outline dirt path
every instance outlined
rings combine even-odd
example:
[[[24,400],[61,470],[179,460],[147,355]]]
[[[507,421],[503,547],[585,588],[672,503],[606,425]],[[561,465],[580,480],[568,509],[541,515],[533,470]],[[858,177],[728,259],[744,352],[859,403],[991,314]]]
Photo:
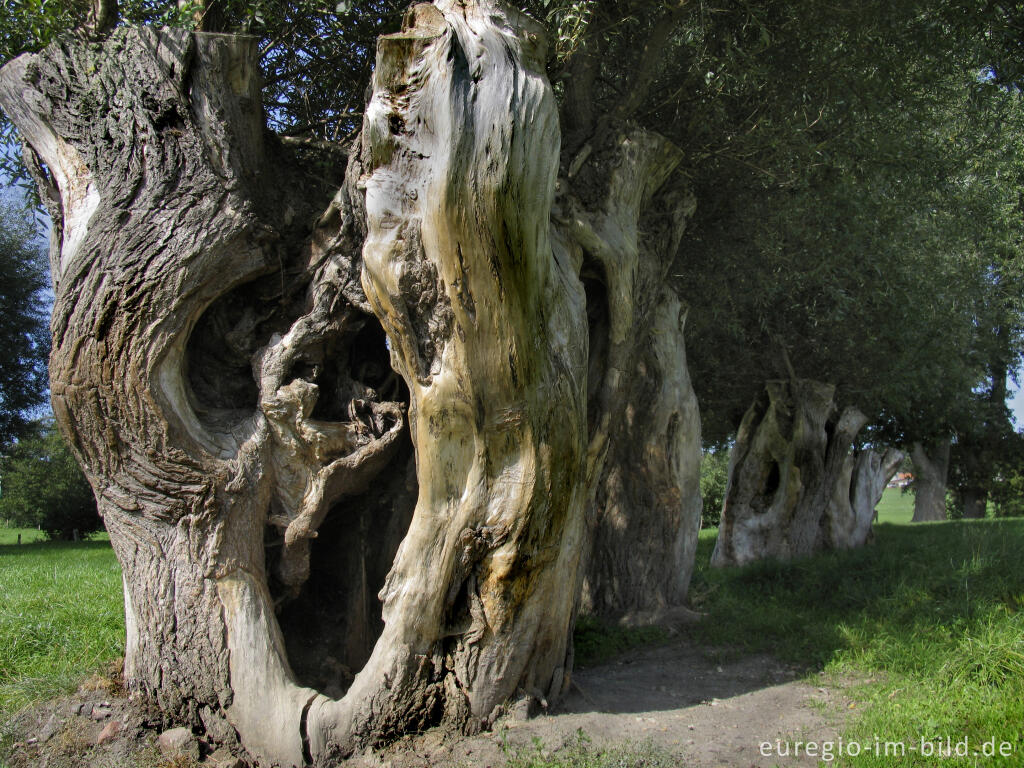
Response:
[[[701,651],[678,643],[628,654],[609,664],[577,671],[572,693],[556,712],[531,719],[506,718],[502,731],[448,744],[436,733],[406,739],[384,754],[364,756],[353,761],[353,768],[414,768],[445,765],[499,768],[505,764],[501,742],[529,748],[538,738],[548,753],[576,743],[580,729],[595,746],[647,741],[678,756],[679,765],[694,768],[770,768],[774,766],[818,766],[817,758],[784,758],[774,751],[775,740],[824,742],[838,738],[847,709],[841,690],[817,687],[798,680],[798,671],[764,655],[717,663]],[[771,754],[763,756],[759,749],[764,742],[772,742]]]
[[[513,712],[492,733],[454,740],[437,731],[409,737],[381,753],[358,756],[348,763],[348,768],[439,768],[446,765],[470,768],[501,768],[507,761],[502,745],[532,749],[539,742],[547,753],[576,744],[581,731],[595,747],[647,742],[669,753],[685,768],[770,768],[774,766],[817,766],[817,760],[805,756],[797,760],[773,753],[763,757],[759,746],[768,741],[833,741],[839,734],[847,709],[841,690],[816,687],[797,679],[798,671],[764,655],[720,662],[705,652],[677,642],[666,646],[631,652],[610,663],[576,671],[572,693],[555,711],[529,719]],[[127,701],[104,689],[85,689],[68,698],[22,713],[13,724],[18,744],[6,756],[12,768],[46,765],[50,768],[110,768],[114,766],[153,765],[160,762],[151,734],[131,725],[134,717]],[[125,724],[120,733],[96,746],[100,734],[119,718]],[[206,762],[212,768],[239,764],[230,762]],[[105,708],[111,710],[100,718],[89,714]]]

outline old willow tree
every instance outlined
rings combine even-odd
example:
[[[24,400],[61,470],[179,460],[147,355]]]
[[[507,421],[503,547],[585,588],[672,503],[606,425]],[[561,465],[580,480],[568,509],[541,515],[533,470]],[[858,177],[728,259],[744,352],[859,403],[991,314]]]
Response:
[[[124,573],[127,683],[159,720],[187,722],[219,741],[235,741],[268,765],[325,765],[360,748],[436,722],[471,731],[491,723],[511,700],[553,701],[570,685],[571,627],[581,598],[602,611],[657,617],[680,602],[686,591],[700,509],[697,493],[698,425],[682,344],[684,310],[665,280],[695,201],[672,172],[683,156],[673,143],[635,123],[676,12],[643,27],[647,56],[623,72],[634,96],[613,112],[558,114],[584,97],[571,86],[556,96],[546,73],[545,29],[522,12],[494,0],[439,1],[410,8],[400,31],[378,39],[369,99],[345,165],[268,132],[256,38],[153,26],[114,26],[110,4],[100,2],[89,25],[8,63],[0,73],[0,103],[26,141],[25,160],[54,219],[50,262],[55,294],[51,380],[54,413],[92,485]]]

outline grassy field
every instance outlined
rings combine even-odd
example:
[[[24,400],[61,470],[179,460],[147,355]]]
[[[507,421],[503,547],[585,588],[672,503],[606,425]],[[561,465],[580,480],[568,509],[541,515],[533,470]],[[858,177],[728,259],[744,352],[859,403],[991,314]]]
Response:
[[[123,653],[124,625],[120,570],[108,541],[100,540],[73,543],[40,541],[29,544],[29,537],[39,532],[21,529],[23,546],[16,546],[18,529],[0,529],[0,723],[22,706],[71,690],[86,676]]]
[[[888,488],[884,491],[882,499],[876,508],[879,523],[906,524],[910,523],[913,516],[914,497],[912,493],[904,493],[900,489]]]
[[[46,540],[46,534],[36,529],[26,528],[12,528],[0,527],[0,546],[11,545],[17,544],[19,535],[23,544],[27,544]]]

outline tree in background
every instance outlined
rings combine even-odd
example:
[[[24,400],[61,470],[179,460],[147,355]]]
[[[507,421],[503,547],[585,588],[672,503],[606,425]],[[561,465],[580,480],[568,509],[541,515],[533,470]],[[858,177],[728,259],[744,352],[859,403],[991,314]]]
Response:
[[[714,18],[726,27],[709,39],[759,51],[755,64],[739,65],[727,55],[706,70],[721,92],[709,109],[708,168],[693,171],[699,203],[675,268],[680,294],[691,304],[690,366],[701,405],[705,440],[713,444],[730,439],[767,380],[820,382],[820,386],[776,387],[783,427],[771,438],[745,444],[751,509],[772,507],[773,498],[786,492],[810,502],[802,508],[810,542],[845,453],[863,426],[862,442],[878,446],[940,441],[977,427],[976,391],[988,374],[986,325],[993,300],[992,257],[1019,253],[1020,222],[1011,221],[1021,185],[1012,148],[1019,139],[1019,98],[986,80],[973,47],[949,48],[950,30],[940,12],[912,3],[892,3],[859,20],[833,8],[738,4],[732,11],[750,22],[745,26],[730,22],[726,11]],[[798,477],[816,481],[798,492],[779,473],[780,457],[794,453],[807,461]],[[793,449],[789,415],[814,412],[806,445]],[[797,395],[822,392],[833,386],[831,397],[803,404]],[[843,424],[856,428],[831,450]],[[853,407],[865,416],[857,422],[843,417]],[[1012,338],[1017,324],[1002,324]],[[754,455],[771,445],[772,456]],[[1018,360],[1004,356],[1012,371]],[[760,516],[756,526],[772,527]]]
[[[990,299],[990,242],[998,236],[1006,253],[1019,252],[1020,223],[1010,220],[1020,187],[1011,147],[1020,135],[1015,97],[977,79],[981,61],[968,50],[950,51],[943,21],[913,3],[886,3],[878,18],[895,29],[891,35],[880,35],[874,21],[846,19],[855,10],[789,9],[789,24],[767,30],[756,67],[713,68],[723,92],[718,108],[739,115],[753,114],[748,123],[737,118],[724,148],[708,157],[709,167],[696,174],[698,207],[677,262],[681,293],[692,307],[689,361],[701,404],[705,440],[714,443],[730,437],[768,378],[803,378],[835,384],[837,412],[852,404],[866,413],[874,442],[905,443],[966,427],[970,419],[972,392],[986,376],[978,321]]]
[[[988,498],[992,505],[995,517],[1024,516],[1024,434],[1016,432],[1004,437],[995,470],[988,487]]]
[[[725,447],[712,450],[706,450],[703,454],[701,466],[700,487],[702,499],[702,527],[706,528],[718,526],[728,478],[729,452]]]
[[[7,455],[0,459],[0,517],[18,526],[42,528],[51,538],[71,539],[76,531],[82,535],[101,529],[102,523],[92,491],[81,469],[52,420],[32,422],[19,440],[7,450]]]
[[[27,429],[33,410],[45,403],[48,380],[46,362],[49,350],[48,316],[44,292],[47,280],[45,253],[39,245],[31,214],[8,199],[0,201],[0,447],[8,445]]]

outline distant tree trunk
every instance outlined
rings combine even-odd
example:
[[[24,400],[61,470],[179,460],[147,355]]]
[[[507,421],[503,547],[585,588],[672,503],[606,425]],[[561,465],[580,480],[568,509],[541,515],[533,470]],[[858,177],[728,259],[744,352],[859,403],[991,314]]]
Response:
[[[55,415],[91,482],[124,573],[127,638],[125,676],[134,694],[163,719],[181,721],[242,745],[267,765],[331,765],[357,749],[441,722],[469,731],[488,725],[510,700],[555,700],[570,683],[572,624],[587,548],[617,526],[629,528],[591,580],[609,610],[648,610],[681,602],[693,564],[699,434],[682,341],[682,311],[664,282],[694,201],[666,181],[680,154],[663,139],[636,129],[608,134],[556,206],[560,124],[544,69],[543,29],[503,3],[440,1],[411,8],[403,32],[381,38],[362,135],[335,187],[314,181],[324,173],[267,134],[260,104],[255,39],[168,30],[117,28],[101,43],[67,38],[0,71],[0,102],[29,143],[28,155],[54,222],[52,392]],[[634,548],[658,560],[633,573]],[[599,511],[593,501],[599,485],[609,500]],[[639,439],[637,456],[617,443]]]
[[[984,489],[976,488],[967,488],[962,490],[960,495],[963,508],[963,517],[969,519],[982,519],[986,517],[987,511],[988,492]]]
[[[911,456],[914,466],[914,490],[915,498],[912,522],[938,521],[947,520],[946,501],[946,487],[951,443],[946,439],[927,445],[918,442],[913,445]]]
[[[954,489],[965,519],[981,519],[987,515],[988,493],[998,466],[1005,453],[1005,438],[1015,432],[1006,403],[1009,365],[1006,361],[1010,355],[1011,333],[1007,327],[1000,326],[995,329],[992,352],[987,365],[990,389],[979,397],[974,423],[966,434],[960,436],[955,447],[951,447],[947,480]]]
[[[826,510],[844,470],[852,442],[867,419],[858,410],[847,407],[837,419],[833,385],[798,379],[789,381],[771,381],[743,418],[731,455],[729,474],[712,566],[740,565],[764,558],[788,559],[805,556],[829,546]]]
[[[589,329],[588,398],[589,443],[587,465],[589,554],[582,597],[582,608],[612,618],[638,622],[657,621],[684,601],[692,571],[700,515],[699,496],[700,432],[696,401],[687,373],[681,309],[678,298],[666,286],[666,280],[695,201],[687,189],[666,183],[683,155],[666,139],[627,122],[575,157],[562,155],[561,198],[554,214],[557,236],[580,269],[586,293]]]
[[[992,466],[999,444],[998,433],[989,422],[983,422],[980,434],[962,436],[955,448],[951,446],[947,476],[947,480],[961,509],[964,518],[984,518],[987,506],[987,488],[994,470]]]
[[[624,417],[616,424],[604,472],[596,491],[593,547],[586,575],[584,606],[590,611],[635,625],[670,621],[685,601],[693,568],[701,511],[699,473],[701,453],[699,415],[695,395],[687,372],[683,334],[684,315],[677,298],[666,291],[657,307],[648,340],[638,356],[635,369],[626,386]]]
[[[875,508],[881,499],[888,482],[895,473],[906,456],[901,451],[891,448],[881,455],[870,449],[862,450],[847,456],[824,518],[827,544],[834,549],[847,549],[859,547],[866,543],[870,537]]]

